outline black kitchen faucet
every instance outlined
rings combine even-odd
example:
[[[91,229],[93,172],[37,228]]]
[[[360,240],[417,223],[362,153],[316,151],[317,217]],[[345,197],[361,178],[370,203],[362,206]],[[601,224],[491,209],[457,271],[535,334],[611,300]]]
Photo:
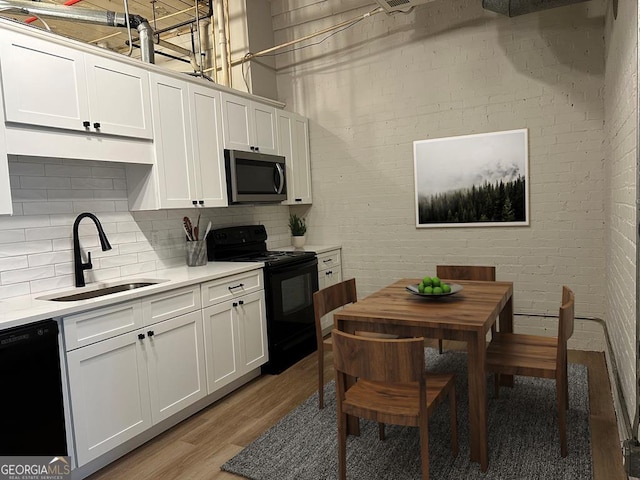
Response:
[[[108,240],[100,222],[97,217],[93,214],[85,212],[78,215],[74,222],[73,229],[74,266],[76,287],[85,287],[84,270],[91,269],[93,266],[91,262],[91,253],[87,251],[87,263],[83,263],[81,256],[78,232],[79,223],[83,218],[88,217],[94,222],[97,228],[102,250],[102,251],[106,251],[112,248]]]

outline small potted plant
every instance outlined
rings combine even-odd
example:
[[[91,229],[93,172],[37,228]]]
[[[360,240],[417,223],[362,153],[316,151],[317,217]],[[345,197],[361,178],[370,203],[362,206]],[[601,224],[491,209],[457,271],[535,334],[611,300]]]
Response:
[[[292,236],[292,242],[294,247],[299,248],[303,247],[305,243],[306,224],[304,219],[295,214],[291,214],[289,220],[289,226]]]

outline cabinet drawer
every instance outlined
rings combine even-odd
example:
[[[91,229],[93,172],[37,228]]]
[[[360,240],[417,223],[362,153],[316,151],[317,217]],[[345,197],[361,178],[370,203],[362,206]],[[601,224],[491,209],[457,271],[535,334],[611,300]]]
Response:
[[[144,325],[149,325],[171,318],[201,309],[201,297],[199,284],[186,287],[159,294],[142,299],[142,312]]]
[[[245,273],[227,277],[202,284],[202,298],[203,308],[212,305],[263,289],[263,274],[262,270],[256,270]]]
[[[321,271],[334,267],[341,265],[341,257],[339,249],[334,251],[329,252],[319,255],[318,256],[318,270]]]
[[[140,301],[133,301],[65,317],[63,319],[65,347],[68,351],[138,329],[143,326],[142,310]]]

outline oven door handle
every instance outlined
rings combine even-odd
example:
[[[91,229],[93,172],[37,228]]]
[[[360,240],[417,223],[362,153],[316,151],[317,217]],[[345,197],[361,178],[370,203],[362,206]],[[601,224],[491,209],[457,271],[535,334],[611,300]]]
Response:
[[[276,187],[276,193],[281,194],[285,184],[284,177],[284,172],[281,165],[278,163],[276,163],[275,166],[279,178],[279,182]]]
[[[315,278],[317,278],[317,256],[310,259],[302,262],[277,266],[272,266],[265,270],[271,276],[278,274],[279,275],[306,270],[307,269],[311,269],[315,271]]]

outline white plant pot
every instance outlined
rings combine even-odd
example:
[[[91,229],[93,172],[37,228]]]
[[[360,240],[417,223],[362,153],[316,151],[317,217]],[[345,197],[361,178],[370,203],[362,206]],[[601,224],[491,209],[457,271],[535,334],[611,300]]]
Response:
[[[306,237],[304,236],[292,236],[292,243],[295,248],[301,248],[305,245]]]

